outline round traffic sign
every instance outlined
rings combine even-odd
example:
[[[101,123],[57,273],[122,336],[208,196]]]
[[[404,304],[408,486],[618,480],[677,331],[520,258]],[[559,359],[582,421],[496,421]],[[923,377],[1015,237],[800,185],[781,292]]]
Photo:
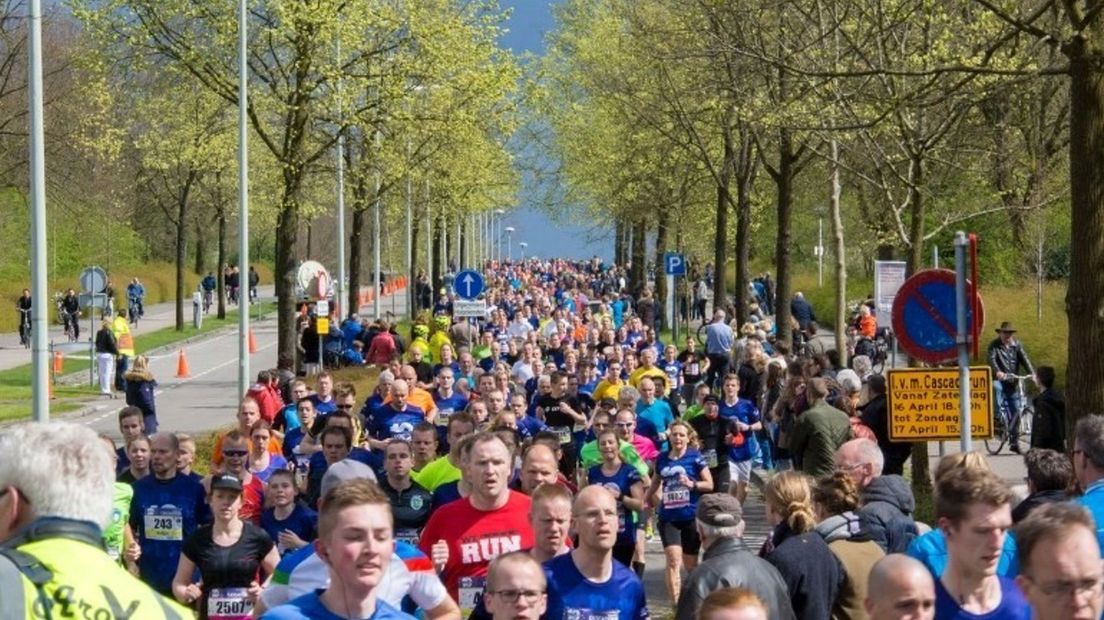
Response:
[[[475,299],[483,292],[484,286],[484,281],[481,274],[471,269],[458,272],[455,277],[453,283],[453,288],[459,297],[466,300],[471,300]]]
[[[106,273],[99,267],[94,266],[83,269],[79,277],[79,281],[84,292],[97,294],[104,290],[106,285]]]
[[[919,272],[904,282],[895,296],[892,312],[892,322],[894,333],[903,349],[915,358],[934,364],[952,360],[957,356],[957,326],[955,292],[955,272],[945,269],[930,269]],[[969,289],[967,295],[967,333],[979,335],[984,324],[984,311],[980,297],[974,292],[976,303],[972,303]],[[977,307],[977,317],[973,316],[973,307]],[[978,326],[974,330],[975,320]]]

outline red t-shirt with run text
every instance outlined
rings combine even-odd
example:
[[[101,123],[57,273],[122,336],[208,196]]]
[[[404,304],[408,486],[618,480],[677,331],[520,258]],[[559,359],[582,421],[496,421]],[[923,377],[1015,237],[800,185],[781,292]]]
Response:
[[[531,502],[529,496],[510,490],[510,496],[504,507],[491,511],[480,511],[473,507],[468,497],[446,505],[435,511],[421,534],[419,548],[432,558],[432,544],[444,539],[449,547],[449,559],[442,574],[442,579],[449,593],[460,605],[465,617],[475,605],[481,594],[489,562],[498,556],[509,552],[531,549],[534,545],[534,537],[528,518]]]

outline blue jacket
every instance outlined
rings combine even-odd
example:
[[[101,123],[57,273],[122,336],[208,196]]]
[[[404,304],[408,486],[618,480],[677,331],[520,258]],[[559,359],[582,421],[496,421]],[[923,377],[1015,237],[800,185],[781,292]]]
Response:
[[[1098,480],[1088,486],[1083,495],[1075,501],[1086,508],[1092,514],[1094,521],[1097,525],[1097,536],[1099,544],[1104,545],[1104,480]]]
[[[935,579],[939,579],[946,568],[947,562],[947,554],[946,541],[942,530],[934,529],[914,539],[910,544],[906,554],[922,562],[932,573]],[[997,574],[1002,577],[1013,578],[1019,574],[1016,542],[1010,531],[1006,537],[997,569]]]

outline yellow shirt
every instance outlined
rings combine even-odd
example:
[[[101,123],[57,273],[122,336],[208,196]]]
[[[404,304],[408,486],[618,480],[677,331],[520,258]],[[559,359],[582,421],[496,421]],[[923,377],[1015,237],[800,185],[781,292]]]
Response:
[[[617,400],[621,389],[627,386],[626,382],[618,381],[615,383],[610,383],[607,379],[603,379],[596,387],[592,395],[595,401],[599,402],[604,399],[609,398]]]
[[[117,342],[117,347],[120,355],[131,357],[135,356],[134,342],[127,319],[121,316],[117,316],[112,323],[111,328]]]

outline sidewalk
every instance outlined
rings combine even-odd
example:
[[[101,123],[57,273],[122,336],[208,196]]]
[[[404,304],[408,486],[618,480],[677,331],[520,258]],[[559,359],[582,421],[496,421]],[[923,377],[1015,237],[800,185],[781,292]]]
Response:
[[[132,333],[136,336],[169,327],[175,327],[175,302],[165,302],[145,307],[145,314],[139,321],[138,326],[131,326]],[[6,370],[31,363],[31,351],[20,344],[18,333],[0,333],[0,370]],[[80,342],[87,343],[99,328],[99,317],[90,323],[96,327],[89,333],[90,322],[87,310],[83,310],[80,322],[81,336]],[[63,326],[51,321],[48,339],[51,343],[63,343],[67,342]],[[257,288],[260,299],[270,299],[274,297],[274,288],[271,284]],[[192,305],[189,297],[184,304],[185,321],[190,325],[192,314]],[[238,307],[228,304],[227,311],[232,310]],[[215,311],[214,306],[207,316],[213,316]]]

